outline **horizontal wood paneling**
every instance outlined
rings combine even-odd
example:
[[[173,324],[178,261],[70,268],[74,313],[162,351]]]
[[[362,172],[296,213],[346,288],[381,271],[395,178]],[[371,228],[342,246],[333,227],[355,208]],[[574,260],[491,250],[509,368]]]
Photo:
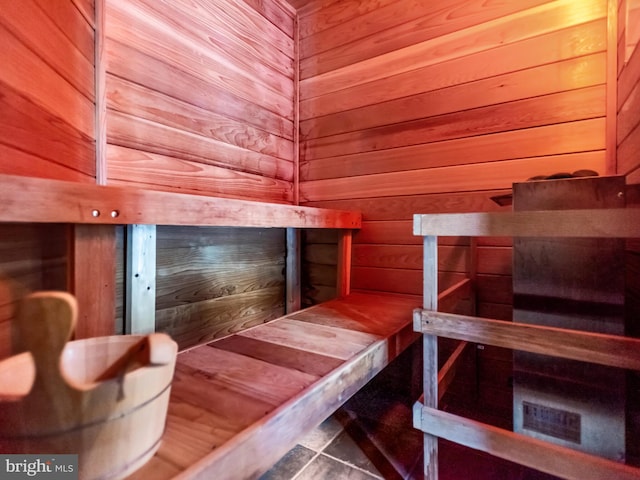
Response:
[[[357,208],[363,211],[363,227],[354,237],[354,287],[420,294],[419,258],[422,240],[410,234],[412,213],[495,211],[503,209],[490,198],[510,192],[512,184],[536,175],[588,168],[604,174],[606,162],[607,0],[486,3],[474,0],[460,1],[415,2],[411,8],[397,0],[384,0],[375,2],[315,2],[300,7],[301,65],[300,100],[300,199],[307,205]],[[473,253],[479,296],[478,310],[510,318],[511,290],[511,243],[502,239],[485,239]],[[447,263],[444,256],[440,273]]]
[[[419,194],[504,189],[508,188],[516,181],[523,181],[536,175],[548,175],[559,172],[572,172],[578,169],[589,169],[600,172],[604,164],[604,151],[598,151],[550,156],[477,164],[395,172],[357,177],[345,177],[337,179],[319,180],[304,182],[302,198],[317,202],[324,200],[364,198],[384,196],[396,196],[402,194]]]
[[[48,289],[67,290],[66,272],[68,267],[67,246],[67,232],[64,225],[0,224],[0,359],[18,352],[12,351],[11,336],[11,324],[17,302],[25,295],[34,291]]]
[[[4,66],[0,72],[0,152],[0,172],[13,174],[87,182],[95,181],[95,167],[93,40],[92,9],[81,12],[71,0],[48,2],[41,0],[26,0],[22,2],[8,2],[0,12],[0,60]]]
[[[187,3],[162,3],[145,0],[108,0],[106,9],[107,115],[107,182],[136,185],[172,191],[186,190],[194,193],[290,203],[294,200],[293,190],[294,59],[293,12],[277,2],[268,7],[239,0],[195,1]]]
[[[199,228],[195,227],[159,227],[157,235],[156,282],[156,326],[158,330],[169,333],[178,343],[181,349],[221,337],[284,315],[285,285],[284,280],[285,250],[284,229]]]
[[[419,69],[441,63],[449,82],[436,88],[544,64],[599,51],[606,49],[606,38],[601,30],[606,28],[602,19],[606,13],[606,8],[602,3],[591,0],[577,4],[571,0],[559,2],[546,2],[547,6],[516,17],[504,17],[498,22],[489,22],[481,29],[473,28],[425,41],[417,42],[410,47],[362,61],[319,75],[301,78],[301,95],[303,100],[355,86],[403,74],[424,75]],[[463,57],[470,66],[461,70],[463,74],[460,78],[455,75],[458,65],[446,63]],[[368,28],[384,32],[384,23]],[[560,38],[552,36],[556,32],[565,32]],[[527,51],[526,59],[520,58],[523,50]],[[587,30],[574,28],[584,24]],[[469,78],[469,69],[476,72]]]
[[[18,2],[3,2],[0,11],[0,115],[0,174],[7,174],[94,184],[96,172],[95,151],[94,13],[93,0],[63,0],[52,2],[44,0],[25,0]],[[67,275],[69,269],[68,232],[64,225],[32,224],[18,225],[5,223],[0,225],[0,359],[11,354],[11,321],[16,303],[24,294],[43,289],[69,290]],[[11,203],[4,202],[2,208],[12,210]],[[0,190],[7,191],[10,185],[1,185]],[[12,208],[19,214],[24,208]]]
[[[419,1],[397,1],[386,4],[377,4],[375,9],[344,20],[343,14],[338,23],[314,35],[304,36],[301,40],[301,51],[303,58],[301,65],[302,78],[318,75],[348,65],[352,65],[367,59],[413,46],[418,43],[475,27],[539,4],[544,4],[546,0],[526,0],[512,4],[491,5],[479,0],[468,0],[462,3],[451,0],[441,0],[437,6]],[[373,32],[371,26],[376,26]]]
[[[617,173],[627,175],[629,183],[635,184],[640,183],[640,117],[638,113],[640,109],[640,48],[635,48],[628,61],[624,66],[618,78],[618,112],[617,121],[618,125],[617,146]]]
[[[431,116],[416,120],[372,128],[354,132],[307,140],[302,151],[304,161],[310,161],[319,158],[377,150],[398,148],[423,143],[428,143],[513,130],[531,128],[545,125],[589,119],[603,116],[604,110],[605,91],[603,86],[593,86],[586,88],[553,94],[546,96],[524,99],[497,105],[442,115]]]

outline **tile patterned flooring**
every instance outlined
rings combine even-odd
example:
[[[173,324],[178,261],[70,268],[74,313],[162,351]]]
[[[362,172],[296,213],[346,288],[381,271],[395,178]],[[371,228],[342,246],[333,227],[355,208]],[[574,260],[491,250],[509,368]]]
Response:
[[[402,480],[416,478],[422,479],[422,475],[412,476],[413,471],[421,472],[422,468],[419,464],[422,456],[422,434],[412,428],[412,400],[409,392],[410,378],[410,356],[403,354],[352,398],[339,410],[303,439],[270,470],[262,476],[260,480],[364,480],[385,479]]]
[[[412,428],[412,406],[414,402],[409,392],[410,362],[401,356],[397,360],[353,397],[339,410],[303,439],[266,473],[259,480],[423,480],[422,433]],[[439,446],[439,480],[555,480],[553,477],[440,439]]]
[[[412,478],[411,472],[417,468],[422,450],[421,434],[413,431],[396,431],[401,427],[410,427],[410,410],[399,404],[380,421],[356,416],[352,410],[353,404],[347,404],[303,439],[290,451],[268,472],[262,476],[261,480],[295,480],[344,479],[356,480],[393,479],[402,480]],[[389,444],[389,439],[393,439],[393,444]],[[395,423],[383,423],[390,420]]]

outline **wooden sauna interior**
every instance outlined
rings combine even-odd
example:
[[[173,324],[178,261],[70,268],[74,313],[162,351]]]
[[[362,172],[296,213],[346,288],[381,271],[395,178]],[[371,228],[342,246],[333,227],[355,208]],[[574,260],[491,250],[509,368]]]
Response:
[[[204,210],[210,198],[361,212],[361,225],[348,241],[349,285],[340,285],[345,251],[339,228],[299,228],[300,294],[291,299],[286,272],[291,228],[259,228],[239,210],[226,212],[230,226],[156,225],[152,298],[140,299],[155,320],[155,329],[169,333],[183,350],[272,321],[298,308],[325,302],[347,291],[404,298],[420,307],[423,293],[423,238],[412,233],[413,214],[509,211],[491,198],[511,194],[513,185],[535,176],[589,169],[603,176],[623,176],[626,207],[640,207],[640,0],[361,0],[203,0],[181,1],[133,0],[0,0],[0,358],[11,356],[11,324],[16,301],[26,292],[51,289],[74,292],[81,310],[76,338],[131,332],[130,265],[134,222],[111,221],[101,224],[58,220],[75,215],[76,199],[37,196],[47,185],[108,186],[132,192],[162,192],[157,210],[174,208],[170,199],[188,193]],[[461,299],[452,310],[500,320],[513,319],[512,238],[440,236],[438,247],[439,289],[443,291],[471,277],[476,297]],[[512,428],[512,350],[477,344],[466,350],[461,369],[443,401],[462,411],[481,412],[482,419],[500,427]],[[624,244],[625,307],[631,316],[625,334],[638,337],[640,243],[630,239]],[[630,373],[627,438],[640,438],[640,383]],[[627,461],[640,466],[640,441],[626,444]]]

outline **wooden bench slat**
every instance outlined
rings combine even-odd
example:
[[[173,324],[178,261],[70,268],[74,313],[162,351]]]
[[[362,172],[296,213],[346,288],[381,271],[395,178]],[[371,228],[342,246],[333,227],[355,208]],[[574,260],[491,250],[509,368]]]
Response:
[[[224,388],[213,380],[210,374],[206,376],[194,368],[178,363],[172,386],[171,403],[175,400],[182,401],[202,409],[212,415],[212,418],[218,419],[218,428],[224,430],[237,431],[247,427],[266,413],[274,409],[274,405],[261,398],[251,398],[229,389]]]
[[[204,347],[185,352],[181,356],[181,364],[192,367],[202,372],[212,375],[211,382],[221,387],[238,392],[251,398],[257,397],[274,405],[278,405],[315,381],[318,377],[235,353],[213,348]]]
[[[304,351],[251,338],[235,335],[215,341],[209,345],[213,348],[230,351],[261,360],[280,366],[304,372],[317,377],[325,375],[343,363],[341,360],[321,354]]]
[[[263,325],[258,329],[249,329],[242,332],[237,335],[260,339],[280,345],[288,346],[315,353],[322,354],[344,360],[346,360],[380,338],[376,336],[360,332],[297,321],[291,318],[285,317]]]

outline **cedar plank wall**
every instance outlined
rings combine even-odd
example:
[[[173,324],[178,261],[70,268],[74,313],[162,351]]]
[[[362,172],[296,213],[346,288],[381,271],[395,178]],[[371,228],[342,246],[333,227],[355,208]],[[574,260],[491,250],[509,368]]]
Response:
[[[0,173],[95,183],[94,88],[94,8],[92,0],[22,0],[1,2],[0,15],[0,128]],[[9,322],[13,315],[15,299],[25,292],[46,289],[67,289],[67,230],[65,226],[0,224],[0,359],[11,354]]]
[[[640,166],[640,50],[637,46],[640,32],[640,0],[620,0],[618,12],[618,61],[617,124],[617,173],[626,175],[628,184],[635,185],[627,197],[627,204],[636,207],[640,206]],[[637,282],[640,277],[640,244],[637,240],[628,242],[628,251],[625,259],[626,275],[626,308],[628,335],[640,336],[640,287]],[[628,461],[636,465],[640,465],[640,426],[640,379],[636,371],[629,375],[628,387],[627,438],[627,451]]]
[[[363,210],[363,229],[354,236],[352,288],[422,295],[422,239],[412,236],[412,214],[500,210],[489,197],[509,192],[513,182],[523,181],[532,176],[588,168],[607,174],[606,149],[607,0],[564,1],[526,0],[503,2],[436,0],[430,2],[401,0],[301,2],[299,10],[300,51],[300,200],[306,205]],[[479,316],[511,320],[511,239],[482,239],[474,249],[467,239],[440,238],[440,290],[460,279],[468,269],[475,273]],[[490,409],[487,413],[501,426],[509,427],[512,406],[510,396],[511,352],[489,347],[469,353],[469,361],[477,363],[469,385],[453,385],[452,394]],[[470,397],[467,389],[481,387]]]
[[[112,184],[292,204],[295,163],[294,146],[294,11],[278,1],[198,0],[187,2],[159,2],[155,0],[106,0],[106,10],[107,184]],[[284,315],[284,284],[285,239],[283,230],[170,228],[157,227],[156,329],[171,334],[183,349]]]
[[[187,2],[160,2],[153,0],[106,0],[107,180],[111,184],[292,204],[294,169],[294,13],[279,2],[246,2],[242,0],[195,0]]]
[[[421,239],[411,236],[412,213],[480,211],[500,209],[488,197],[510,190],[511,184],[534,175],[589,168],[605,173],[605,97],[607,30],[607,1],[599,0],[549,2],[540,0],[488,3],[480,0],[420,2],[382,0],[359,2],[312,2],[300,8],[300,202],[310,205],[363,209],[364,228],[354,237],[353,288],[421,294]],[[510,319],[510,250],[507,242],[501,240],[479,245],[477,263],[480,314]],[[442,289],[460,278],[465,255],[457,248],[453,261],[442,251]],[[442,239],[443,249],[459,242],[455,239]]]
[[[182,349],[207,342],[279,317],[285,313],[285,267],[286,245],[284,229],[177,227],[158,227],[157,239],[156,316],[156,330],[168,332]]]

